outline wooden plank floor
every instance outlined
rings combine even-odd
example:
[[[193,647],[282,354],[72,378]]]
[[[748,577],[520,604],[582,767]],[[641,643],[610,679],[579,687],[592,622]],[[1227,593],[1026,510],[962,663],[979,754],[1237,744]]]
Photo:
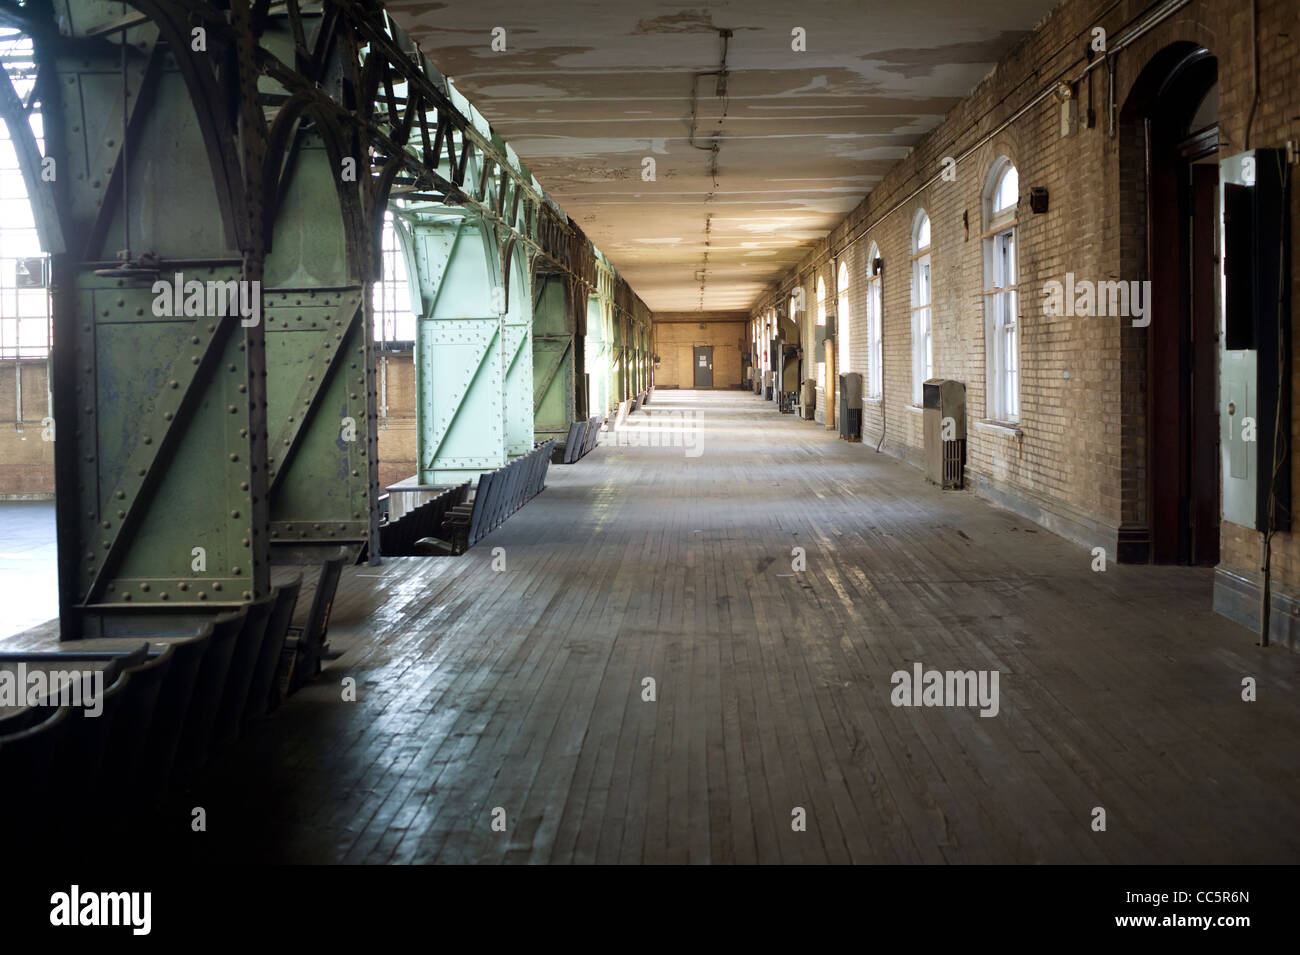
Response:
[[[1252,634],[1211,613],[1209,570],[1118,566],[1094,574],[1090,552],[964,493],[935,490],[913,468],[740,393],[660,392],[629,428],[672,438],[679,411],[698,412],[697,449],[604,445],[573,467],[553,466],[545,492],[463,558],[401,558],[347,572],[335,607],[330,642],[347,651],[322,678],[213,765],[195,791],[176,800],[151,837],[163,853],[190,862],[1021,862],[1300,862],[1300,657],[1254,647]],[[920,661],[927,669],[1000,671],[1000,714],[982,719],[974,708],[895,708],[889,675]],[[207,809],[208,833],[190,834],[190,809]],[[1245,676],[1257,679],[1258,703],[1240,701]],[[357,702],[342,701],[343,678],[358,681]],[[1092,831],[1093,807],[1106,809],[1106,832]],[[806,549],[806,570],[792,570],[792,547]],[[643,679],[656,680],[657,701],[642,701]],[[791,829],[796,806],[806,811],[806,832]],[[492,830],[494,807],[505,811],[506,831]],[[492,569],[496,548],[504,548],[505,570]]]

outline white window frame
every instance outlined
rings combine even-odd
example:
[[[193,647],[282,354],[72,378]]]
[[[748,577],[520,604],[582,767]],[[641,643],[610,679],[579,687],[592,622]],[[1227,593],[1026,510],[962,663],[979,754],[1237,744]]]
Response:
[[[849,270],[846,262],[841,260],[837,273],[837,328],[835,350],[837,372],[847,374],[850,370],[849,290]]]
[[[816,287],[816,306],[817,326],[824,327],[827,321],[826,302],[826,288],[824,277],[818,276]],[[825,360],[817,361],[817,387],[824,391],[826,387],[826,367]]]
[[[880,256],[877,244],[871,243],[867,263],[867,294],[866,298],[868,355],[867,379],[864,393],[868,398],[879,399],[883,396],[882,364],[882,305],[881,276],[874,273],[874,262]]]
[[[1018,280],[1018,199],[1009,202],[1002,187],[1009,182],[1018,194],[1018,172],[1008,157],[1000,157],[991,167],[984,194],[985,233],[983,238],[984,252],[984,279],[986,374],[986,416],[991,421],[1013,424],[1020,422],[1020,383],[1021,373]],[[1007,176],[1015,176],[1013,184]]]
[[[933,304],[931,249],[932,245],[931,224],[927,213],[922,209],[915,215],[912,236],[912,277],[911,300],[913,403],[919,407],[923,402],[923,383],[934,376]]]

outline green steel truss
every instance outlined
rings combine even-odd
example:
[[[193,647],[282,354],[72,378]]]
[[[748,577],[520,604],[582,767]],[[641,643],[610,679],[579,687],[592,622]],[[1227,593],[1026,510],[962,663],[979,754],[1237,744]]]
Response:
[[[537,442],[554,438],[559,444],[566,438],[571,423],[579,417],[576,407],[575,366],[575,340],[582,341],[576,332],[568,278],[563,274],[539,272],[536,276],[533,298],[534,305],[533,340],[533,402],[534,428]]]
[[[648,311],[489,126],[373,0],[323,2],[31,0],[0,6],[0,21],[32,36],[38,65],[37,89],[24,101],[0,81],[0,104],[23,169],[43,244],[52,257],[53,355],[61,615],[66,638],[193,620],[267,594],[272,562],[313,560],[342,546],[378,558],[376,422],[371,298],[384,211],[391,208],[406,228],[419,306],[421,477],[433,480],[497,466],[530,450],[533,438],[560,420],[535,428],[537,338],[561,334],[569,353],[540,395],[570,418],[586,414],[588,296],[596,294],[623,397],[641,382]],[[567,302],[534,327],[534,277],[557,276]],[[46,141],[40,150],[27,118],[42,113]]]

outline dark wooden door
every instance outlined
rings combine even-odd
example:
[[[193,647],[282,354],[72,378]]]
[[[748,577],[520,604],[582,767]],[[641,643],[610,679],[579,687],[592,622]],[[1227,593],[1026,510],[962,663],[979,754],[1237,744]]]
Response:
[[[1217,403],[1216,238],[1218,171],[1216,163],[1198,163],[1194,150],[1205,148],[1197,141],[1162,142],[1153,136],[1149,215],[1152,290],[1148,334],[1148,494],[1153,562],[1210,565],[1218,562],[1220,501]]]
[[[1219,427],[1217,401],[1217,375],[1218,339],[1215,277],[1218,271],[1215,224],[1218,207],[1218,166],[1214,163],[1202,163],[1191,166],[1191,272],[1190,276],[1191,340],[1190,375],[1188,400],[1190,405],[1189,440],[1191,459],[1189,463],[1191,492],[1189,557],[1191,564],[1214,565],[1219,561],[1220,522]]]
[[[713,346],[694,346],[694,388],[713,388]]]

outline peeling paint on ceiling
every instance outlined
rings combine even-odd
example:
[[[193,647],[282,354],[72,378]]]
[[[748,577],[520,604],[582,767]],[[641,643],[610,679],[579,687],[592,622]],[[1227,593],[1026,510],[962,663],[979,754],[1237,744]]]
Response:
[[[453,5],[425,0],[388,0],[389,12],[510,144],[544,186],[655,311],[743,311],[822,237],[1056,4],[1055,0],[1009,0],[977,5],[946,0],[816,0],[800,3],[750,0],[684,5],[659,2],[560,0],[548,4],[490,0]],[[718,85],[723,29],[727,30],[725,88]],[[492,51],[492,29],[506,29],[506,51]],[[806,30],[806,52],[792,50],[792,31]],[[646,158],[654,159],[654,181],[643,179]]]

